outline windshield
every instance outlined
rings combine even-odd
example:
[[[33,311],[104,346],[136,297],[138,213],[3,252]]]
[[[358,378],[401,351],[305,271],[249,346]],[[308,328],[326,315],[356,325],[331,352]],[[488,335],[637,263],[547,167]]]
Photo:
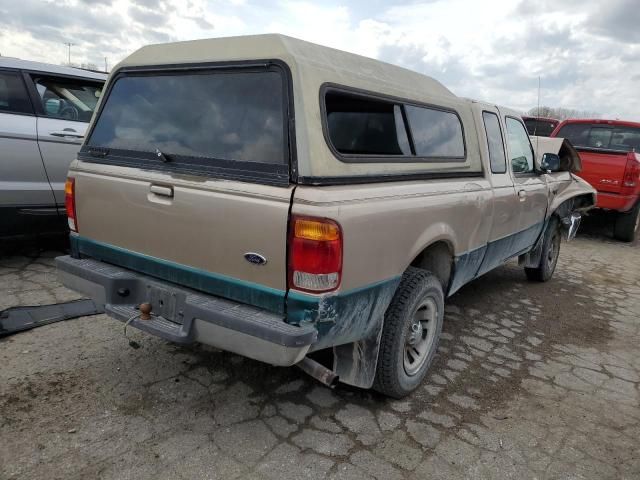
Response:
[[[281,165],[287,163],[285,125],[284,82],[281,72],[262,70],[210,71],[151,74],[130,74],[116,79],[87,143],[91,147],[103,147],[133,152],[160,152],[168,158],[190,157]]]
[[[629,152],[630,151],[640,152],[640,128],[636,127],[620,126],[604,124],[574,123],[569,123],[562,127],[556,136],[569,139],[574,146],[578,147]]]

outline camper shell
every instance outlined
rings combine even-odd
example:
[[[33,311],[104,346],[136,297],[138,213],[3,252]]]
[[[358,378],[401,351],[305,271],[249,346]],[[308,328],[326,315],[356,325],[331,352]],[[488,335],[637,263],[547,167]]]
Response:
[[[279,185],[287,182],[316,185],[350,183],[357,177],[363,177],[367,183],[377,179],[396,180],[398,175],[437,174],[481,175],[482,166],[477,153],[479,147],[475,136],[466,133],[464,137],[466,149],[471,153],[455,162],[412,156],[404,158],[374,158],[351,159],[336,154],[327,138],[326,123],[322,121],[323,96],[335,90],[429,106],[454,112],[460,119],[462,126],[474,124],[467,100],[458,97],[435,79],[391,64],[281,35],[263,35],[200,40],[145,46],[126,58],[114,68],[109,78],[109,85],[121,75],[143,75],[147,72],[228,69],[273,69],[281,73],[285,87],[284,101],[288,104],[288,125],[291,145],[288,177],[282,170],[271,180]],[[108,88],[100,103],[108,100]],[[266,179],[256,172],[259,182]]]

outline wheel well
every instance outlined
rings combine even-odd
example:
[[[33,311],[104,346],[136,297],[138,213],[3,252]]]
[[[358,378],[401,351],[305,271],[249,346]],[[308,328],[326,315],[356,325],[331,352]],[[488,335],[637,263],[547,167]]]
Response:
[[[411,262],[411,266],[427,270],[433,273],[440,280],[445,294],[448,288],[451,276],[453,261],[452,249],[448,243],[444,241],[438,241],[428,246]]]

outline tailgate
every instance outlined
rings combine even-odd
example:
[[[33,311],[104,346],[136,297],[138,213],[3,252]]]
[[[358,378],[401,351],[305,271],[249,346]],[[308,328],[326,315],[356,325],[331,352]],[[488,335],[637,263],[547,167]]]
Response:
[[[612,152],[596,151],[579,149],[580,157],[582,161],[582,171],[577,174],[591,184],[597,191],[612,193],[620,193],[627,162],[627,152]]]
[[[265,62],[251,65],[149,69],[117,72],[108,83],[104,99],[70,174],[75,180],[75,198],[78,236],[74,243],[82,254],[198,290],[276,312],[283,312],[287,278],[287,226],[292,190],[289,180],[289,105],[285,66]]]

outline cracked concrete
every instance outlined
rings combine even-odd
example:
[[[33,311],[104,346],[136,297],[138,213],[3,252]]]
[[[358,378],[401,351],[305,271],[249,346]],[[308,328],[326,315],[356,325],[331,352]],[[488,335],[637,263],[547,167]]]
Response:
[[[0,479],[69,479],[220,478],[279,479],[527,478],[640,479],[640,254],[637,247],[611,241],[604,227],[587,225],[587,231],[570,244],[563,244],[556,276],[547,284],[527,283],[521,269],[510,263],[464,288],[448,301],[440,351],[426,381],[411,397],[395,402],[371,392],[341,386],[331,392],[295,369],[277,368],[204,347],[179,347],[131,329],[128,333],[143,346],[135,351],[124,341],[122,324],[103,315],[57,323],[0,340]],[[57,283],[51,261],[57,252],[0,257],[0,309],[16,305],[54,303],[78,297]]]

